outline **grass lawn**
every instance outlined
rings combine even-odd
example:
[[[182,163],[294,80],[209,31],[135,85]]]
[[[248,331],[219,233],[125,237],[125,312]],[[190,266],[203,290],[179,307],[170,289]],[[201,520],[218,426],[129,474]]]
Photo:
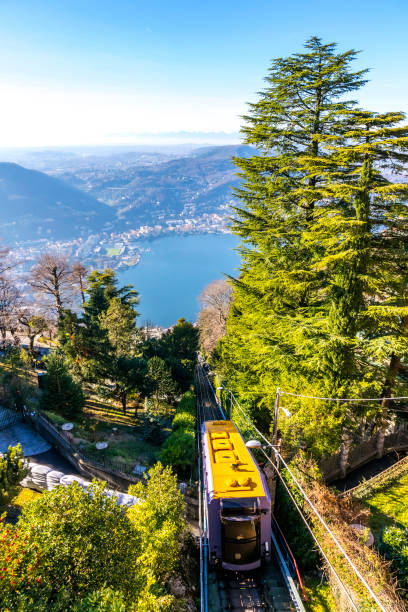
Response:
[[[119,407],[99,399],[92,395],[87,401],[82,413],[76,417],[70,419],[74,424],[74,428],[71,433],[73,442],[85,456],[96,460],[101,459],[105,462],[112,462],[114,468],[121,469],[122,466],[131,470],[137,464],[148,466],[152,465],[158,460],[160,452],[160,445],[153,444],[143,439],[144,411],[139,405],[137,410],[130,408],[125,416]],[[46,411],[46,416],[59,428],[68,420],[52,411]],[[108,448],[101,451],[96,448],[95,443],[103,441],[108,443]],[[164,428],[165,433],[170,434],[171,430]]]
[[[30,502],[38,498],[42,494],[38,492],[30,489],[17,486],[9,492],[9,498],[4,505],[0,505],[0,515],[6,511],[6,521],[14,524],[17,521],[23,507]]]
[[[118,256],[120,253],[120,248],[107,248],[106,250],[106,254],[109,256]]]
[[[41,493],[28,488],[18,487],[16,492],[14,496],[10,499],[10,504],[17,506],[22,507],[33,500],[41,496]]]
[[[408,467],[403,473],[394,480],[385,483],[362,500],[371,510],[370,526],[374,534],[378,536],[384,527],[393,524],[402,527],[408,528],[408,507],[407,503],[408,497]]]

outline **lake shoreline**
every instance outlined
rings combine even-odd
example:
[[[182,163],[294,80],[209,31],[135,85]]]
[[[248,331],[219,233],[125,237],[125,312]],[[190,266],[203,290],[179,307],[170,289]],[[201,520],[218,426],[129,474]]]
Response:
[[[231,233],[195,234],[163,236],[148,240],[151,246],[150,251],[145,253],[136,266],[116,270],[120,284],[132,284],[140,294],[139,321],[166,328],[176,323],[177,319],[183,317],[193,322],[195,321],[199,310],[198,296],[207,284],[226,275],[236,275],[239,264],[239,256],[234,250],[238,245],[238,238]]]

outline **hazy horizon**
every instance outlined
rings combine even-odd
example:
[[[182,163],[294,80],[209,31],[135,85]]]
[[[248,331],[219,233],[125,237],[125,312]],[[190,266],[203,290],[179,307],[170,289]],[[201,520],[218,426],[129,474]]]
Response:
[[[289,11],[284,4],[261,0],[251,2],[226,0],[222,3],[209,0],[204,7],[182,0],[170,4],[164,0],[147,3],[136,0],[73,0],[68,3],[51,3],[46,0],[21,0],[17,4],[7,0],[0,4],[0,32],[2,40],[0,71],[2,81],[1,146],[5,148],[43,148],[140,144],[150,140],[174,143],[180,133],[179,143],[195,138],[204,144],[221,143],[239,132],[248,103],[257,99],[272,59],[302,51],[305,40],[317,34],[325,42],[337,42],[339,51],[355,48],[362,50],[354,65],[356,70],[368,67],[370,82],[356,94],[359,104],[371,110],[408,111],[408,87],[405,62],[405,42],[408,5],[401,0],[393,0],[394,10],[385,11],[379,0],[357,3],[353,0],[344,0],[341,8],[315,0],[306,3],[294,0]],[[202,141],[200,134],[208,134]]]

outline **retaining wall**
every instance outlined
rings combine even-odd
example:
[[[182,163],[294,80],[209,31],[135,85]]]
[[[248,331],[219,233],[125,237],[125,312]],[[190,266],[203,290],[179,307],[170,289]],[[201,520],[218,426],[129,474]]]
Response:
[[[378,458],[377,451],[377,436],[374,436],[367,440],[361,441],[355,446],[350,449],[344,471],[342,460],[342,452],[337,453],[327,458],[323,458],[320,464],[320,469],[326,483],[332,482],[343,477],[349,473],[374,459]],[[404,426],[397,429],[385,437],[384,443],[383,456],[394,451],[404,451],[408,449],[408,431]]]

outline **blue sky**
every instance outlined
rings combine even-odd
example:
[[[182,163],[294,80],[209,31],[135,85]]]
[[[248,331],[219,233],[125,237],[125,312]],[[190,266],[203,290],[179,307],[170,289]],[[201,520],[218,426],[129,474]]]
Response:
[[[158,134],[179,132],[238,132],[246,102],[255,100],[272,58],[300,51],[305,40],[312,35],[321,36],[325,42],[337,41],[340,50],[355,48],[362,50],[355,68],[370,67],[370,82],[359,95],[360,104],[374,110],[408,110],[407,44],[408,2],[400,0],[379,1],[345,0],[340,2],[313,0],[293,0],[289,3],[271,0],[225,0],[198,2],[179,0],[97,0],[0,0],[0,17],[1,137],[0,146],[54,146],[140,142]]]

